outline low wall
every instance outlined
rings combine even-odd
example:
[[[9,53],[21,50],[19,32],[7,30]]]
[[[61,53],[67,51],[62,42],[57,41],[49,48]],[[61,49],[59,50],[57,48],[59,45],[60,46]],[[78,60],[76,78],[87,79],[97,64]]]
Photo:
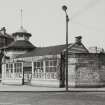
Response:
[[[82,54],[83,53],[79,54],[75,54],[75,56],[73,56],[71,55],[69,59],[68,66],[68,83],[69,87],[100,87],[105,86],[105,54],[90,54],[92,53],[86,54]]]
[[[30,83],[32,85],[36,86],[40,86],[53,87],[60,87],[60,83],[59,80],[46,80],[36,79],[32,79]]]
[[[22,85],[22,79],[20,78],[18,79],[5,79],[1,81],[2,84],[6,84],[17,85]]]

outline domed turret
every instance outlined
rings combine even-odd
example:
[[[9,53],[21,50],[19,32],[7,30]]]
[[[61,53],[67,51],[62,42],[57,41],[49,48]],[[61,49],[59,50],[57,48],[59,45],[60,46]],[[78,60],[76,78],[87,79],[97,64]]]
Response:
[[[14,33],[12,35],[14,39],[14,40],[11,44],[6,47],[7,56],[11,57],[9,58],[14,58],[19,55],[22,54],[27,53],[29,51],[34,50],[32,49],[36,48],[29,40],[30,36],[31,38],[31,33],[28,33],[26,29],[25,30],[23,26],[22,22],[23,24],[22,19],[22,9],[21,12],[21,24],[19,30],[18,30]]]
[[[22,27],[24,26],[21,26],[19,30],[14,33],[13,34],[14,39],[15,41],[20,40],[29,40],[29,39],[31,36],[31,34],[27,32],[27,30]]]
[[[35,47],[29,40],[29,39],[31,36],[31,34],[27,32],[28,31],[21,26],[19,30],[12,34],[13,38],[14,38],[14,40],[11,44],[7,46],[6,50],[7,52],[7,56],[11,57],[9,58],[14,58],[20,54],[23,54],[34,49]]]

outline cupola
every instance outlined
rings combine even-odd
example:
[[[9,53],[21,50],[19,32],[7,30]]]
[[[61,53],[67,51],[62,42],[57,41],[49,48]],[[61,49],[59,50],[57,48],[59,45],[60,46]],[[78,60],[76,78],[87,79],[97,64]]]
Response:
[[[30,32],[29,34],[26,29],[22,28],[24,27],[22,25],[19,30],[18,30],[14,33],[12,34],[14,38],[15,41],[20,40],[30,40],[28,39],[32,36]]]

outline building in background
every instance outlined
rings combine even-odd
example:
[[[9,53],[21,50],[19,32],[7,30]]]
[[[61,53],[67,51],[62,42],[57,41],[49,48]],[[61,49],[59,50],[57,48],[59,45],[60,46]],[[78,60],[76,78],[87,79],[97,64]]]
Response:
[[[13,40],[14,42],[14,37],[13,39],[12,35],[7,34],[6,31],[5,27],[3,27],[2,29],[1,27],[0,34],[0,48],[2,48],[9,45]]]
[[[7,46],[12,42],[14,41],[14,38],[10,35],[6,33],[6,30],[4,26],[2,29],[1,27],[0,34],[0,80],[1,78],[1,72],[2,74],[1,66],[2,58],[4,54],[5,50],[4,52],[4,49],[2,51],[2,48],[5,48]]]
[[[104,49],[102,48],[100,48],[96,46],[94,47],[89,47],[89,49],[88,49],[90,53],[105,53]]]

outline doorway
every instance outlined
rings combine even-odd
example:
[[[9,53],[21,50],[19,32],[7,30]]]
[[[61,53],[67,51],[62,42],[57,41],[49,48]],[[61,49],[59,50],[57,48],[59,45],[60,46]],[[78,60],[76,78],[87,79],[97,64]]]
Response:
[[[23,68],[23,79],[22,84],[25,85],[29,85],[32,78],[32,70],[31,72],[32,68],[30,67],[26,68]]]

